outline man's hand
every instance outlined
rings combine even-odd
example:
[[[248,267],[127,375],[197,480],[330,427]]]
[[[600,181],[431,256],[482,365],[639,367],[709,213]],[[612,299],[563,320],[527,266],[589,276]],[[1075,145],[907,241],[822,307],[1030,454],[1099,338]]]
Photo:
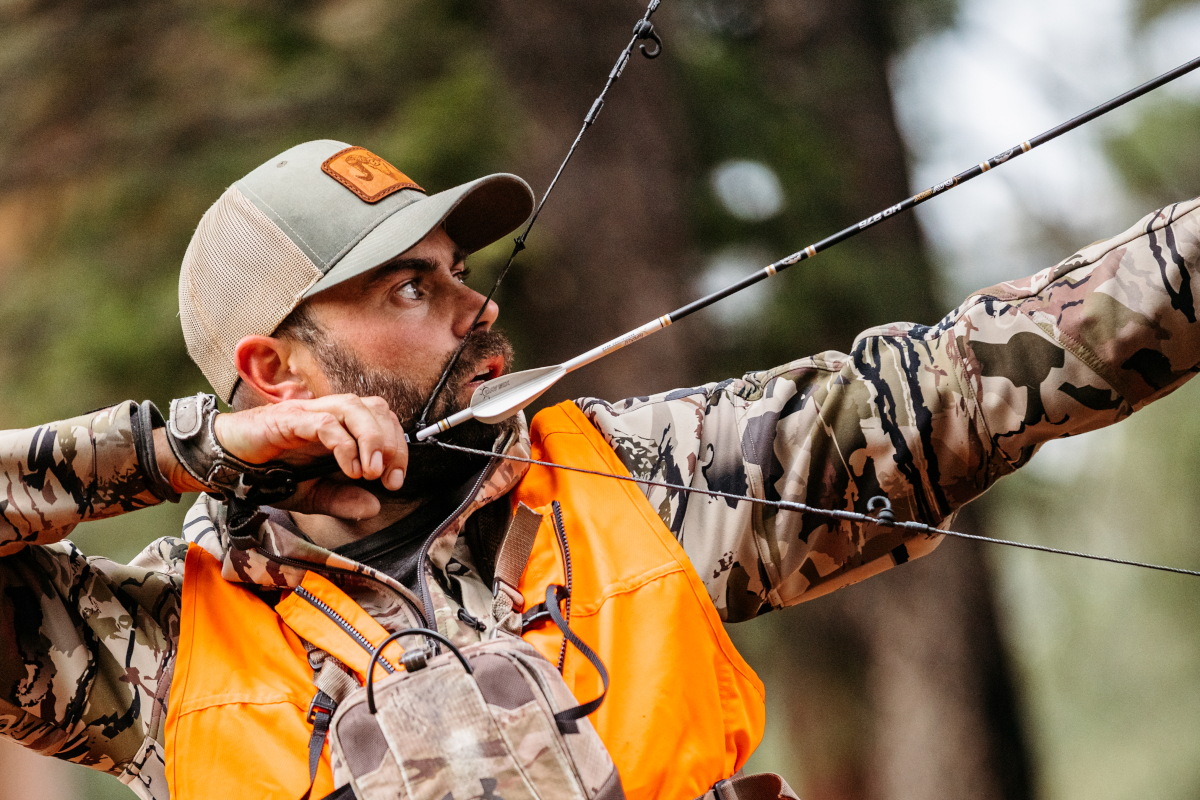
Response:
[[[244,461],[256,464],[276,460],[302,465],[313,458],[332,453],[343,473],[351,479],[381,480],[384,488],[395,491],[402,486],[408,463],[408,449],[397,417],[380,397],[361,398],[346,393],[307,400],[290,400],[217,416],[214,429],[223,448]],[[381,508],[378,499],[361,487],[323,479],[305,483],[297,494],[279,506],[310,513],[322,513],[346,519],[365,519],[375,516]],[[155,444],[160,468],[178,491],[201,491],[205,490],[176,461],[161,430],[155,433],[164,440]]]

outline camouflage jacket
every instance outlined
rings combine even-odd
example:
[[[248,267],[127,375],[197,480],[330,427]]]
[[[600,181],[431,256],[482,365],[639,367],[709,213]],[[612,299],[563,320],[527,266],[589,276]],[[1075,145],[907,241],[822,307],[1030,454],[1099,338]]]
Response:
[[[1111,424],[1184,383],[1200,363],[1200,328],[1191,283],[1200,267],[1200,199],[1156,211],[1119,236],[1095,244],[1032,277],[992,287],[973,296],[933,327],[896,323],[861,333],[847,354],[830,352],[736,379],[613,404],[589,398],[576,402],[633,474],[662,482],[861,512],[873,495],[887,494],[900,517],[945,525],[957,509],[1027,461],[1042,442]],[[178,536],[156,540],[129,566],[84,555],[63,538],[81,521],[117,515],[155,503],[133,445],[129,403],[97,413],[0,436],[0,521],[0,733],[43,753],[117,774],[143,797],[165,797],[161,748],[177,636],[184,552],[191,541],[223,560],[225,577],[254,587],[294,587],[305,573],[271,559],[281,555],[343,570],[328,574],[388,628],[407,625],[409,592],[389,577],[317,547],[276,521],[264,522],[259,550],[230,549],[219,506],[201,495]],[[930,551],[938,539],[904,538],[894,531],[652,486],[646,496],[685,549],[724,620],[739,621],[831,591]],[[486,621],[492,598],[469,547],[471,519],[520,480],[523,464],[496,459],[432,538],[425,567],[439,629],[463,644],[481,635],[458,618],[459,607]],[[525,428],[503,446],[510,455],[528,454]]]

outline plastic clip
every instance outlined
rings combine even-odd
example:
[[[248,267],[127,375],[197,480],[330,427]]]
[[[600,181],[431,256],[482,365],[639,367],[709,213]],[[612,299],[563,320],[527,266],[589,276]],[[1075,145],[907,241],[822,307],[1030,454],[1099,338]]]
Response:
[[[313,724],[318,714],[323,713],[331,717],[336,710],[337,704],[322,691],[318,691],[310,703],[307,711],[306,720],[309,725]]]

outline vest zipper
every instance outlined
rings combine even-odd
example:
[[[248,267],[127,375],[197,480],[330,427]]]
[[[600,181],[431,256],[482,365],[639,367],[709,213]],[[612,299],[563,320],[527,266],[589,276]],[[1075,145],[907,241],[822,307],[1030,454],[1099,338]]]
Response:
[[[572,584],[572,562],[560,504],[556,499],[552,503],[552,526],[555,532],[564,560],[564,572],[566,584],[565,614],[564,619],[569,626],[571,610]],[[560,674],[564,671],[567,640],[565,635],[561,646],[557,666]]]
[[[415,604],[410,598],[368,574],[315,563],[267,553],[260,550],[259,552],[267,559],[283,565],[291,566],[303,569],[334,574],[350,575],[370,580],[386,589],[398,597],[404,604],[421,622],[423,627],[428,627],[428,620],[422,609]]]
[[[434,530],[423,544],[421,551],[420,567],[417,572],[419,593],[426,610],[426,618],[429,623],[429,628],[436,631],[437,627],[433,604],[432,596],[428,586],[425,567],[428,560],[428,551],[431,545],[453,520],[457,518],[476,496],[482,484],[493,470],[494,466],[498,463],[498,459],[492,458],[487,467],[481,473],[470,492],[456,510],[447,517],[445,521]],[[440,652],[440,647],[434,640],[429,643]]]
[[[368,639],[330,606],[302,586],[298,586],[293,590],[296,594],[319,610],[335,623],[369,654],[373,653],[375,649]],[[379,662],[388,674],[395,673],[395,668],[381,655]]]

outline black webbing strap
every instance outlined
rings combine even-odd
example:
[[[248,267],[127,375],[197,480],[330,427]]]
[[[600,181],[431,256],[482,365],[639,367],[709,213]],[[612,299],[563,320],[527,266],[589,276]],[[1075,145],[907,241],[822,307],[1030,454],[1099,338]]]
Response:
[[[154,433],[156,429],[165,427],[166,423],[160,412],[151,401],[147,400],[139,404],[134,404],[135,411],[131,414],[131,425],[136,454],[146,481],[146,486],[158,499],[176,503],[180,501],[181,495],[175,491],[168,478],[160,472],[155,454]]]
[[[547,587],[545,605],[550,617],[563,634],[565,639],[578,649],[596,669],[601,677],[604,687],[600,696],[587,703],[556,713],[554,717],[560,732],[564,734],[578,732],[577,720],[589,715],[599,708],[606,696],[609,684],[609,677],[603,662],[588,645],[584,642],[570,629],[559,608],[559,602],[567,598],[568,594],[566,588],[560,585],[552,584]]]
[[[307,721],[313,725],[313,730],[309,744],[309,763],[310,785],[299,800],[309,800],[313,788],[323,749],[330,727],[331,720],[337,705],[333,699],[323,691],[319,690],[310,703]]]

